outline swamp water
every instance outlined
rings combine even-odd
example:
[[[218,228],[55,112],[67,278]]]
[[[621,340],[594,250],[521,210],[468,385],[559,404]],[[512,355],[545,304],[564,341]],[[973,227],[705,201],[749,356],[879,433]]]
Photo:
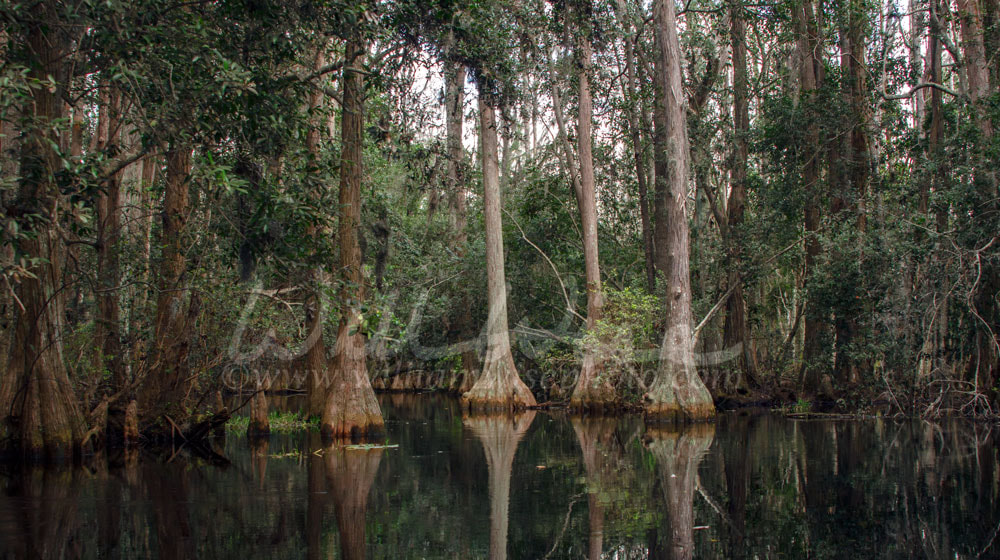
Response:
[[[1000,558],[1000,472],[997,428],[954,421],[937,424],[920,422],[791,420],[777,415],[725,414],[715,423],[679,431],[645,429],[639,417],[575,421],[559,413],[534,412],[515,418],[463,419],[455,401],[429,395],[381,395],[388,434],[386,447],[322,447],[316,434],[278,435],[253,446],[242,436],[230,435],[216,447],[231,463],[227,466],[210,465],[181,451],[171,457],[103,460],[79,469],[17,471],[5,466],[0,483],[0,558],[370,558],[977,558]]]

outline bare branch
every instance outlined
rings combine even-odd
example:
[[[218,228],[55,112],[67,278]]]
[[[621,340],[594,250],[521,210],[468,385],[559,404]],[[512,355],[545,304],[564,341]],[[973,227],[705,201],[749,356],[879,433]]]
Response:
[[[909,99],[916,93],[921,90],[927,88],[934,88],[955,97],[960,97],[959,93],[943,85],[932,82],[922,82],[913,87],[911,90],[905,93],[892,95],[888,95],[884,92],[879,92],[880,96],[887,101],[894,100]]]

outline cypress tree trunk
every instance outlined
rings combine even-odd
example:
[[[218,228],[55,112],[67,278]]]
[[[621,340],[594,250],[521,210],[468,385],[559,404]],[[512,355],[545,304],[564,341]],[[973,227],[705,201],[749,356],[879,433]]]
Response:
[[[121,173],[116,173],[107,180],[96,202],[97,254],[97,270],[98,290],[96,295],[97,309],[95,324],[95,341],[99,349],[99,367],[111,373],[111,393],[118,392],[124,385],[124,364],[120,342],[121,338],[119,296],[120,271],[118,254],[121,231]],[[112,88],[108,96],[108,103],[101,105],[107,114],[100,117],[104,130],[99,131],[98,149],[103,150],[111,158],[119,151],[121,120],[122,97],[117,88]]]
[[[486,330],[486,351],[481,375],[473,387],[462,396],[463,407],[475,411],[514,410],[537,404],[531,392],[518,375],[511,352],[507,314],[500,190],[497,147],[497,130],[494,110],[481,86],[479,97],[479,103],[484,192],[484,210],[486,241],[487,293],[489,309]]]
[[[305,345],[305,352],[301,359],[301,366],[306,376],[306,399],[307,413],[308,417],[321,417],[328,398],[329,378],[325,344],[323,338],[323,325],[326,316],[323,307],[323,299],[320,292],[327,281],[327,277],[322,266],[318,266],[311,273],[311,292],[305,303],[305,320],[308,333]],[[314,118],[313,126],[309,129],[306,139],[306,147],[313,165],[318,165],[320,141],[320,124],[316,114],[321,109],[323,98],[320,90],[315,90],[310,93],[308,100],[310,113]],[[317,72],[325,63],[325,44],[321,43],[317,48],[313,69]],[[326,235],[318,225],[312,224],[307,231],[307,235],[314,236]]]
[[[656,276],[654,260],[653,233],[649,208],[647,176],[647,159],[641,135],[642,128],[640,116],[642,102],[636,89],[635,37],[628,37],[625,41],[626,87],[624,93],[629,101],[629,131],[633,148],[636,169],[640,211],[640,216],[647,287],[648,293],[654,293]]]
[[[1000,373],[1000,309],[997,299],[1000,288],[1000,270],[994,258],[982,258],[973,303],[976,313],[976,346],[974,355],[970,357],[970,376],[975,385],[975,390],[987,392],[994,403],[1000,400],[994,383]],[[964,58],[963,69],[967,77],[968,93],[983,144],[988,144],[993,137],[994,127],[986,106],[987,98],[994,92],[991,88],[989,67],[986,55],[982,11],[979,0],[958,0],[957,5],[961,27],[962,49]],[[979,231],[976,235],[982,237],[982,245],[997,242],[995,227],[997,213],[1000,209],[1000,194],[995,164],[986,153],[980,153],[974,175],[976,190],[976,204],[972,216],[973,223]]]
[[[664,270],[666,281],[666,330],[660,352],[660,361],[655,379],[644,399],[647,422],[700,420],[714,417],[715,409],[711,396],[697,372],[694,360],[689,263],[689,236],[686,210],[690,149],[689,151],[681,72],[682,55],[679,46],[673,1],[657,0],[655,6],[656,30],[661,48],[659,54],[664,72],[660,73],[660,96],[668,127],[665,131],[662,159],[668,163],[663,181],[669,189],[666,210],[668,225],[663,251],[668,258]]]
[[[592,150],[592,121],[593,105],[589,81],[592,51],[589,33],[576,33],[576,54],[578,59],[579,107],[577,133],[580,186],[577,197],[582,229],[587,297],[587,310],[586,327],[592,333],[601,317],[604,303],[600,275],[594,169]],[[600,410],[614,407],[616,403],[615,391],[606,378],[601,376],[603,363],[599,347],[588,346],[583,352],[582,365],[578,380],[570,401],[570,408],[578,410]],[[582,9],[574,10],[580,22],[591,13],[589,7],[584,4]]]
[[[804,212],[805,239],[805,265],[803,273],[806,285],[810,283],[810,276],[817,265],[822,249],[817,237],[820,226],[821,214],[819,203],[820,175],[819,161],[820,149],[820,131],[814,115],[810,114],[806,132],[806,143],[802,155],[802,173],[803,187],[806,191],[806,204]],[[822,62],[816,59],[819,40],[813,1],[809,0],[794,8],[801,92],[801,103],[812,103],[810,97],[816,93],[822,81],[819,68]],[[824,347],[829,337],[824,312],[813,302],[809,300],[806,304],[805,315],[803,360],[801,376],[802,390],[807,394],[814,394],[819,390],[821,379],[828,367],[824,359]]]
[[[198,311],[198,298],[193,295],[187,299],[186,258],[187,220],[190,208],[189,183],[192,167],[192,150],[189,146],[174,144],[168,150],[166,156],[167,163],[162,214],[161,253],[157,275],[157,296],[153,348],[147,362],[147,377],[140,396],[139,411],[145,420],[141,429],[145,430],[149,424],[158,424],[152,430],[164,432],[170,427],[162,422],[166,414],[175,422],[182,422],[186,414],[185,402],[193,383],[187,362],[191,330]]]
[[[464,150],[462,141],[464,102],[464,89],[466,78],[465,66],[458,62],[447,62],[445,77],[446,99],[446,125],[448,158],[447,163],[447,177],[450,189],[449,200],[451,211],[452,247],[458,259],[465,259],[468,241],[466,231],[467,221],[465,174],[464,169]],[[473,338],[471,313],[467,293],[463,290],[460,298],[458,315],[455,320],[455,331],[464,341]],[[472,388],[477,372],[478,360],[473,347],[461,351],[462,378],[459,386],[462,393]]]
[[[42,259],[26,268],[31,275],[22,277],[14,288],[21,306],[15,324],[9,359],[0,379],[0,439],[29,458],[66,457],[78,448],[83,432],[83,419],[64,363],[61,332],[64,315],[62,307],[64,248],[58,232],[61,196],[55,175],[63,166],[55,147],[61,145],[55,122],[63,118],[62,93],[68,78],[64,65],[70,46],[51,7],[42,4],[40,17],[47,21],[33,25],[27,36],[27,50],[33,62],[29,77],[42,83],[54,78],[56,88],[40,87],[33,89],[30,109],[34,127],[27,130],[22,146],[18,195],[8,215],[22,221],[21,228],[27,234],[16,241],[15,256]]]
[[[728,392],[748,387],[750,379],[756,384],[756,365],[749,334],[749,327],[746,320],[746,304],[740,271],[742,260],[742,249],[740,245],[739,232],[743,223],[746,198],[746,189],[749,123],[746,48],[746,22],[743,15],[743,8],[738,0],[731,0],[729,9],[730,13],[734,102],[733,112],[734,134],[734,150],[730,175],[731,187],[727,205],[726,236],[728,259],[728,284],[733,290],[726,302],[726,313],[723,335],[723,347],[727,349],[739,346],[740,352],[733,373],[726,376],[722,388]]]
[[[338,236],[340,245],[340,309],[341,315],[331,373],[331,381],[321,423],[323,437],[374,436],[385,430],[382,414],[367,373],[365,343],[360,310],[364,297],[364,284],[358,231],[360,226],[363,137],[364,84],[361,66],[366,52],[366,46],[357,30],[353,30],[345,48],[345,63],[343,73],[343,117],[341,123],[342,152],[339,202],[341,207]]]

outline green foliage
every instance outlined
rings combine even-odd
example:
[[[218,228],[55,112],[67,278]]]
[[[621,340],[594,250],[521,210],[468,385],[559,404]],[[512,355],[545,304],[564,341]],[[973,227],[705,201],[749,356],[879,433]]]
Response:
[[[271,433],[290,434],[306,431],[319,431],[319,418],[314,417],[306,419],[301,412],[281,411],[273,410],[268,413],[268,421]],[[250,422],[250,416],[237,415],[230,418],[225,425],[227,432],[240,433],[246,432]]]

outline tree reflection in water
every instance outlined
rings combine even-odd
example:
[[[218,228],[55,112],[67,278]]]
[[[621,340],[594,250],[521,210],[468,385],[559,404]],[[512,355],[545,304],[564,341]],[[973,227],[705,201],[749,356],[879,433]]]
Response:
[[[507,558],[507,545],[511,472],[514,458],[519,442],[523,439],[536,415],[533,410],[514,415],[476,415],[463,417],[463,425],[481,441],[487,459],[490,508],[490,543],[489,556],[490,560],[503,560]]]
[[[650,428],[645,435],[646,446],[656,459],[660,478],[660,485],[666,505],[669,541],[663,550],[658,550],[653,553],[674,560],[689,560],[694,557],[694,519],[693,500],[699,462],[710,447],[714,438],[715,424],[700,423],[687,426],[680,426],[673,428]]]

